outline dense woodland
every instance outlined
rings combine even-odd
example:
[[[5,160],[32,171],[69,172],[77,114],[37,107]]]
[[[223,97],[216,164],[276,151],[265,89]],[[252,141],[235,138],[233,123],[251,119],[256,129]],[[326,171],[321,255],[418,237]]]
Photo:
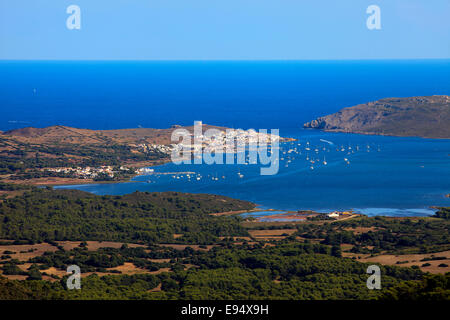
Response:
[[[32,186],[21,184],[16,184],[4,183],[0,182],[0,191],[9,191],[28,190],[35,189],[37,188]]]
[[[147,252],[141,248],[129,248],[125,246],[119,249],[108,249],[101,252],[91,252],[82,248],[77,248],[68,252],[58,252],[33,259],[37,263],[45,263],[42,267],[57,266],[75,262],[81,265],[82,269],[110,267],[125,261],[134,261],[151,257],[169,257],[173,260],[171,271],[158,274],[112,275],[100,277],[95,274],[82,279],[82,290],[65,290],[66,277],[52,283],[39,280],[39,271],[32,273],[28,281],[3,281],[0,291],[0,298],[61,299],[377,299],[406,298],[406,292],[421,290],[426,293],[439,287],[440,295],[428,298],[441,299],[450,292],[448,277],[434,277],[439,282],[423,287],[422,282],[430,278],[417,269],[386,266],[382,266],[383,290],[368,290],[366,286],[367,277],[366,270],[368,265],[349,259],[340,258],[327,246],[319,244],[296,244],[286,241],[275,247],[265,247],[261,245],[222,245],[207,251],[196,251],[189,248],[181,251],[165,248],[153,247]],[[154,270],[165,265],[153,264],[144,267]],[[188,263],[195,264],[195,268],[186,269],[183,265]],[[29,270],[38,270],[38,267],[32,265]],[[161,291],[152,291],[159,286]]]
[[[219,236],[238,236],[247,235],[246,231],[239,223],[242,219],[238,217],[229,218],[210,216],[211,213],[254,209],[253,203],[221,196],[202,194],[196,195],[173,192],[156,193],[140,192],[122,196],[98,196],[80,191],[68,190],[35,189],[19,197],[7,199],[0,203],[0,238],[36,242],[52,240],[81,240],[122,241],[140,243],[154,243],[175,242],[173,234],[184,234],[176,241],[183,243],[207,244],[216,242]]]
[[[344,221],[312,221],[295,225],[297,232],[276,242],[266,240],[237,242],[230,237],[249,237],[248,228],[265,228],[263,224],[244,228],[243,219],[238,216],[214,217],[210,213],[253,209],[255,204],[220,196],[171,192],[157,193],[138,192],[122,196],[99,196],[75,190],[59,190],[2,184],[1,190],[22,191],[21,195],[0,201],[0,239],[7,245],[9,238],[15,244],[29,244],[46,241],[56,249],[22,262],[10,257],[14,252],[0,252],[0,268],[4,275],[26,276],[26,281],[8,280],[0,276],[0,299],[390,299],[450,299],[449,275],[426,275],[417,267],[382,266],[382,290],[368,290],[366,286],[368,264],[342,257],[340,243],[353,244],[353,252],[436,252],[449,247],[449,220],[445,218],[449,209],[442,208],[435,217],[402,219],[382,217],[369,218],[362,217]],[[80,266],[82,272],[109,273],[113,275],[90,275],[82,279],[82,290],[66,290],[66,276],[60,277],[44,272],[50,268],[61,270],[72,264]],[[141,243],[141,247],[101,248],[93,251],[87,249],[87,240]],[[159,246],[163,243],[201,244],[200,249],[186,248],[182,250]],[[128,275],[114,268],[130,262],[143,273]],[[66,251],[57,241],[65,240],[82,241],[79,247]],[[361,233],[353,232],[357,228],[371,228],[368,232]],[[54,281],[42,280],[44,276],[51,276]],[[292,224],[275,228],[293,228]],[[208,251],[206,244],[214,244]],[[297,236],[306,240],[299,243]],[[24,270],[23,263],[31,265]]]

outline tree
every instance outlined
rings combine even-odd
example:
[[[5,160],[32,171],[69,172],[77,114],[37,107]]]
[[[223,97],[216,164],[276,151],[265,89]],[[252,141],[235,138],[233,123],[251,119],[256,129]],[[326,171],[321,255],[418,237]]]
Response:
[[[42,275],[40,271],[39,270],[37,265],[33,264],[29,269],[28,276],[27,280],[42,280]]]
[[[335,257],[342,257],[342,254],[341,249],[339,245],[334,245],[333,247],[332,245],[331,251],[331,255]]]

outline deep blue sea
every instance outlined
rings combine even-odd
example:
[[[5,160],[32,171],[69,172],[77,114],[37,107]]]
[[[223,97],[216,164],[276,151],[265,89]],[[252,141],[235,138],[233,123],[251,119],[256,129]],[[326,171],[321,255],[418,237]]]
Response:
[[[426,215],[432,213],[428,206],[450,206],[450,199],[443,196],[450,191],[450,140],[369,136],[318,132],[300,129],[303,123],[317,117],[338,111],[342,108],[383,98],[443,94],[450,94],[450,60],[408,61],[201,62],[0,62],[0,131],[27,126],[42,127],[57,124],[83,128],[104,129],[143,127],[164,128],[174,124],[192,125],[194,120],[201,120],[205,123],[238,128],[279,129],[282,136],[298,138],[298,142],[282,144],[282,152],[294,148],[303,153],[286,154],[280,166],[279,174],[272,176],[261,176],[257,165],[187,165],[177,166],[170,164],[155,168],[158,172],[191,171],[203,176],[201,180],[169,175],[139,176],[129,183],[76,186],[69,186],[100,194],[122,194],[138,190],[157,191],[172,190],[176,191],[216,193],[256,202],[262,207],[283,210],[312,209],[320,210],[351,209],[371,215]],[[319,152],[307,152],[304,148],[307,140]],[[317,159],[312,171],[306,157]],[[319,139],[331,140],[332,146]],[[325,156],[328,165],[322,164]]]

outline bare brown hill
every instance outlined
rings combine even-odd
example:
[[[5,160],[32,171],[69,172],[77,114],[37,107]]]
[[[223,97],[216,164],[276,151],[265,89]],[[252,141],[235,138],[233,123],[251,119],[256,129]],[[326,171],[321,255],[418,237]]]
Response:
[[[88,144],[136,144],[141,143],[169,145],[167,144],[176,143],[171,141],[171,135],[174,130],[179,128],[183,128],[193,133],[193,126],[189,126],[183,127],[179,126],[175,126],[165,129],[141,128],[126,129],[106,130],[98,130],[82,129],[63,126],[53,126],[44,128],[36,128],[30,127],[12,130],[1,133],[2,138],[10,138],[21,142],[37,144],[48,143]],[[226,128],[203,124],[203,131],[213,127],[221,130],[226,130]]]
[[[450,97],[445,95],[439,96],[430,96],[399,98],[388,98],[351,107],[345,108],[336,113],[322,117],[304,124],[304,128],[313,128],[328,131],[382,135],[403,136],[417,136],[427,138],[450,138]]]

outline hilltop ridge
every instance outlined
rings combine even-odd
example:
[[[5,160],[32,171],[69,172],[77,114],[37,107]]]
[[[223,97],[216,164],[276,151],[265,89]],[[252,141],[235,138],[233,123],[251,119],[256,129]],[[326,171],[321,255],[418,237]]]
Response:
[[[171,135],[173,131],[179,128],[183,128],[193,133],[193,126],[188,126],[184,127],[175,125],[170,128],[165,129],[143,128],[118,129],[110,130],[102,130],[82,129],[59,125],[42,128],[28,127],[0,132],[1,137],[15,139],[23,142],[42,143],[67,143],[79,144],[122,143],[132,144],[141,143],[162,144],[164,145],[171,144]],[[227,130],[223,127],[214,126],[203,124],[203,131],[213,127],[221,130]]]
[[[320,129],[326,131],[381,135],[402,136],[417,136],[427,138],[450,138],[450,96],[444,95],[437,95],[433,96],[424,96],[401,98],[389,98],[381,99],[376,101],[345,108],[336,113],[318,118],[304,124],[304,128]]]

